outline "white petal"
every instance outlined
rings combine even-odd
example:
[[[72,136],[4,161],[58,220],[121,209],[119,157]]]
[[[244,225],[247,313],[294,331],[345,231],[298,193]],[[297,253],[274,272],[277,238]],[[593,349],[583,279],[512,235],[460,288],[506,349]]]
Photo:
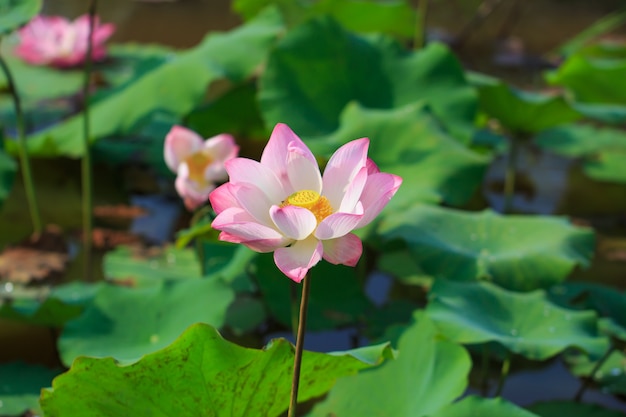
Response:
[[[297,240],[302,240],[309,236],[315,229],[317,225],[317,221],[314,214],[310,211],[308,209],[294,206],[287,206],[283,208],[275,205],[270,208],[270,215],[276,226],[285,236]]]
[[[322,243],[313,237],[307,239],[295,242],[292,246],[278,249],[274,252],[274,260],[278,268],[288,277],[298,283],[304,279],[309,269],[316,265],[322,259],[323,248]]]

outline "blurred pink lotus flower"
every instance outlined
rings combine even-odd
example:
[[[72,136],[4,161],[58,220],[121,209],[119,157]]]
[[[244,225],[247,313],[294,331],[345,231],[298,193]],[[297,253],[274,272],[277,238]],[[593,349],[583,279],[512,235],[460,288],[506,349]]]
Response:
[[[218,214],[211,226],[220,231],[220,240],[243,244],[258,252],[274,252],[274,260],[278,268],[293,281],[301,282],[311,268],[323,258],[331,263],[355,266],[362,253],[362,241],[350,231],[367,225],[376,217],[397,191],[403,180],[398,176],[380,172],[376,164],[367,157],[369,139],[365,138],[352,141],[339,148],[330,159],[322,176],[314,155],[296,134],[286,124],[277,124],[263,152],[260,162],[244,158],[234,158],[224,164],[231,180],[212,192],[209,197],[213,208]]]
[[[177,174],[175,185],[177,191],[190,211],[194,210],[206,202],[211,191],[215,189],[216,183],[228,179],[224,165],[225,161],[237,157],[239,149],[231,135],[221,134],[205,140],[194,132],[181,126],[173,126],[166,137],[164,148],[164,158],[168,167]]]
[[[82,15],[72,22],[63,17],[57,16],[37,16],[18,32],[20,41],[14,52],[26,62],[36,65],[48,65],[58,67],[71,67],[82,63],[86,59],[88,47],[89,23],[89,15]],[[93,35],[92,56],[94,61],[102,60],[106,55],[105,42],[114,32],[115,26],[110,23],[100,25],[97,16]]]

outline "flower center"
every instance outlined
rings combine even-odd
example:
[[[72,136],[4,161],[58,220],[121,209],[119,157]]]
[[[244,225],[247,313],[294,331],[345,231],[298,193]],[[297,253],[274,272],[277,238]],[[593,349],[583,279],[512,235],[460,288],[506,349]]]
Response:
[[[206,152],[201,151],[193,154],[185,159],[184,162],[187,164],[189,172],[189,178],[194,181],[200,184],[204,184],[206,182],[205,178],[205,174],[206,168],[214,161]]]
[[[317,192],[310,190],[301,190],[292,194],[282,202],[281,207],[284,207],[290,205],[305,208],[312,212],[315,216],[318,223],[328,216],[333,213],[333,209],[326,197],[320,196]]]

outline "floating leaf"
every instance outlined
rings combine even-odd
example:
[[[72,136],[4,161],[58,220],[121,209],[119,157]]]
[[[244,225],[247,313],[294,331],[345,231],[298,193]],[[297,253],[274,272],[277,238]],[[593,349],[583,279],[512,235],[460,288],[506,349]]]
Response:
[[[618,395],[626,395],[626,353],[615,349],[597,369],[598,361],[592,360],[587,356],[583,355],[571,355],[566,358],[571,372],[576,376],[589,378],[594,371],[593,381],[603,392],[607,392]]]
[[[146,248],[138,246],[120,246],[105,255],[103,265],[105,277],[110,280],[121,281],[137,286],[160,285],[160,280],[171,279],[171,280],[201,278],[201,267],[195,253],[192,249],[179,249],[169,246],[164,248],[156,247]]]
[[[537,415],[530,412],[500,398],[487,399],[474,396],[469,396],[456,403],[449,405],[433,415],[429,415],[429,417],[466,417],[470,416],[491,417],[537,417]]]
[[[197,322],[209,323],[218,327],[224,323],[227,308],[233,299],[233,291],[219,280],[207,279],[191,279],[193,280],[160,281],[158,285],[142,288],[130,288],[108,285],[102,287],[80,317],[67,323],[59,339],[59,350],[63,362],[69,366],[76,357],[83,355],[100,357],[111,356],[120,361],[129,362],[135,361],[145,354],[153,352],[167,345],[180,335],[186,327]]]
[[[26,23],[32,18],[39,13],[42,5],[42,0],[0,0],[0,35],[13,31]]]
[[[611,410],[607,409],[595,404],[587,404],[578,402],[564,401],[552,401],[548,402],[543,402],[534,404],[527,408],[540,417],[560,417],[564,416],[571,417],[622,417],[624,416],[623,412]]]
[[[547,74],[547,78],[550,83],[566,87],[573,92],[576,100],[587,103],[601,103],[622,105],[626,100],[626,84],[622,82],[623,74],[626,69],[626,59],[599,59],[587,56],[582,52],[571,56],[556,70]]]
[[[371,141],[368,155],[380,167],[381,171],[393,173],[403,178],[403,184],[390,203],[390,207],[405,207],[414,204],[418,201],[435,202],[444,201],[449,204],[458,205],[465,203],[472,195],[481,182],[488,162],[487,158],[472,151],[453,138],[441,128],[438,120],[420,103],[388,110],[376,110],[366,109],[355,103],[350,103],[341,115],[341,124],[338,130],[330,135],[308,141],[311,148],[317,155],[330,156],[338,147],[349,141],[362,137],[369,137]]]
[[[533,360],[545,360],[570,347],[577,347],[596,357],[601,356],[608,347],[608,340],[598,334],[596,313],[589,311],[576,311],[565,309],[551,303],[543,290],[539,290],[527,293],[518,293],[506,290],[488,282],[474,283],[463,283],[439,279],[435,281],[430,294],[430,299],[426,311],[444,335],[455,341],[465,344],[473,344],[489,342],[497,342],[513,352]]]
[[[177,56],[166,63],[147,73],[126,87],[94,103],[90,110],[92,135],[95,139],[116,134],[126,134],[132,132],[143,119],[158,111],[181,116],[189,112],[203,100],[208,85],[213,81],[225,77],[237,82],[249,76],[265,58],[267,51],[282,28],[279,16],[275,13],[267,12],[245,25],[226,34],[211,34],[198,46]],[[83,115],[76,115],[57,125],[32,136],[29,140],[30,153],[42,156],[55,156],[64,155],[78,158],[83,152],[82,133]]]
[[[621,130],[605,128],[601,129],[586,125],[573,125],[559,127],[542,132],[535,138],[535,142],[541,147],[550,151],[572,157],[583,157],[585,172],[591,177],[598,180],[626,183],[626,172],[623,168],[623,162],[626,158],[626,134]]]
[[[565,100],[564,96],[557,94],[544,94],[536,92],[524,91],[513,87],[498,79],[481,74],[472,74],[470,80],[478,87],[480,107],[490,116],[498,120],[504,127],[518,135],[532,134],[549,128],[581,119],[581,114],[577,111]]]
[[[276,5],[291,25],[297,24],[320,15],[330,15],[343,26],[351,31],[368,33],[373,32],[391,34],[404,39],[411,39],[415,29],[415,12],[409,3],[404,0],[323,0],[315,2],[302,2],[298,0],[234,0],[233,9],[247,19],[253,17],[266,7],[270,5]]]
[[[589,309],[595,310],[604,320],[600,322],[602,330],[614,337],[626,342],[626,293],[617,290],[613,288],[604,286],[587,283],[564,283],[550,289],[549,293],[550,299],[559,304],[568,308]]]
[[[339,128],[339,115],[348,102],[355,101],[368,108],[388,109],[422,101],[432,107],[434,113],[453,134],[467,139],[471,136],[477,105],[476,91],[466,82],[461,65],[453,54],[444,45],[433,43],[418,52],[409,52],[392,40],[383,36],[367,37],[357,36],[346,31],[330,18],[318,18],[307,22],[288,32],[271,53],[266,69],[260,80],[259,100],[261,111],[268,127],[280,122],[287,123],[300,136],[315,136],[328,134]]]
[[[5,416],[20,416],[29,411],[35,411],[39,410],[39,400],[41,389],[50,385],[53,378],[61,372],[60,370],[52,370],[40,365],[34,365],[18,362],[10,363],[0,364],[0,400],[0,415]]]
[[[83,310],[81,306],[68,304],[54,297],[49,297],[41,302],[35,299],[23,298],[18,298],[14,299],[10,302],[6,301],[0,303],[0,317],[31,324],[52,327],[60,327],[70,320],[78,317]]]
[[[385,217],[380,226],[379,233],[387,240],[403,240],[423,270],[428,275],[462,281],[481,279],[491,280],[506,288],[524,290],[548,287],[565,279],[576,265],[587,265],[593,254],[595,235],[589,230],[573,226],[564,218],[515,215],[505,217],[488,210],[474,213],[423,205]]]
[[[411,417],[426,416],[434,413],[463,393],[467,385],[467,379],[471,364],[470,357],[462,347],[441,338],[434,324],[424,314],[417,314],[416,322],[405,331],[399,341],[397,359],[386,363],[379,367],[356,375],[339,379],[323,402],[315,406],[309,417],[343,417],[366,416],[389,417]]]
[[[287,410],[293,361],[293,346],[284,339],[273,340],[264,350],[248,349],[226,341],[212,327],[202,324],[192,326],[168,347],[146,356],[138,362],[128,366],[119,366],[112,359],[78,358],[68,372],[54,380],[52,389],[43,390],[41,404],[46,416],[117,417],[123,415],[177,415],[192,416],[209,415],[217,417],[244,417],[257,416],[276,417]],[[387,344],[331,354],[304,351],[299,394],[299,400],[304,401],[321,395],[328,391],[339,377],[353,374],[360,370],[379,363],[383,358],[392,356]]]

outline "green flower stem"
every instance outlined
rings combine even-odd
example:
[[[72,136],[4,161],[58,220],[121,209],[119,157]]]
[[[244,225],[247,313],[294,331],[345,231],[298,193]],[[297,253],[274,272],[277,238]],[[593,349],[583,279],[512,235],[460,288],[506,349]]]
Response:
[[[206,267],[205,263],[206,259],[204,248],[200,238],[196,237],[195,236],[194,241],[195,245],[198,258],[199,258],[202,276],[206,275]],[[208,214],[210,214],[211,210],[212,210],[210,206],[204,206],[195,211],[190,221],[190,226],[193,227],[202,219]]]
[[[602,357],[598,361],[593,368],[588,377],[584,379],[581,385],[577,391],[574,397],[574,402],[580,402],[585,392],[589,388],[593,381],[596,374],[600,369],[604,363],[608,360],[611,355],[616,349],[615,345],[612,345]]]
[[[429,0],[418,0],[417,8],[416,13],[416,18],[414,38],[414,49],[416,50],[420,49],[425,46],[426,30],[426,24],[429,4]]]
[[[83,96],[84,101],[83,134],[83,142],[84,154],[81,162],[83,221],[84,279],[88,279],[91,275],[92,254],[93,206],[92,173],[92,168],[90,142],[90,122],[89,118],[90,82],[92,67],[93,36],[97,6],[97,0],[91,0],[88,13],[89,15],[89,26],[87,51],[84,68],[84,73]]]
[[[290,284],[290,295],[291,317],[291,329],[293,337],[297,339],[297,332],[299,320],[298,303],[297,295],[298,285],[296,282],[292,281]]]
[[[300,375],[302,358],[305,334],[307,311],[310,289],[310,274],[307,274],[303,281],[302,296],[300,304],[300,310],[294,360],[293,376],[288,417],[296,417],[297,401]]]
[[[509,352],[507,355],[502,364],[501,372],[497,388],[495,395],[495,397],[499,397],[501,395],[506,379],[508,376],[510,368],[511,361],[511,357]]]
[[[33,179],[27,147],[24,117],[21,104],[21,100],[12,74],[4,58],[0,54],[0,65],[7,81],[9,90],[12,96],[16,117],[16,121],[19,144],[19,155],[24,186],[30,215],[33,227],[34,235],[39,236],[42,231],[42,223],[36,197]]]
[[[511,138],[509,150],[507,157],[507,161],[505,174],[504,197],[504,201],[503,212],[508,214],[512,211],[515,188],[516,174],[517,156],[519,149],[520,141],[516,138]]]

